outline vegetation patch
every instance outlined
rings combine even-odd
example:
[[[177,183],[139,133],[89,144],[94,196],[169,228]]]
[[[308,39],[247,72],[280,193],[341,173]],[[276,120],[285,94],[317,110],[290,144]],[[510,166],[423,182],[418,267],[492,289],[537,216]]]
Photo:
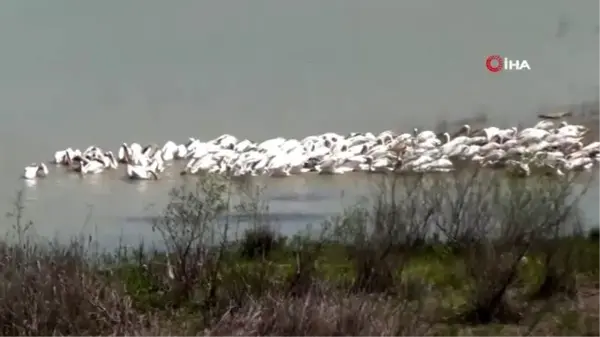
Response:
[[[354,205],[318,227],[318,235],[308,231],[290,238],[282,237],[268,215],[269,210],[259,187],[210,174],[193,186],[182,186],[171,191],[169,203],[152,226],[163,238],[166,250],[160,251],[144,247],[123,247],[111,254],[90,252],[88,241],[75,240],[69,244],[42,243],[28,239],[29,225],[18,197],[11,218],[15,237],[0,241],[0,333],[4,335],[350,335],[569,335],[598,335],[598,229],[585,233],[577,205],[584,190],[573,188],[577,178],[534,177],[507,184],[501,172],[462,172],[451,175],[377,176],[376,192],[367,202]],[[240,224],[242,218],[246,227],[237,240]]]

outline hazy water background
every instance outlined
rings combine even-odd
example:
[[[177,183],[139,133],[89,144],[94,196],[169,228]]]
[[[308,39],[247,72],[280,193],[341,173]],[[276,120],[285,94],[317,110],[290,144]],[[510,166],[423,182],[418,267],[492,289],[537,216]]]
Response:
[[[579,102],[598,96],[598,1],[546,1],[390,0],[216,1],[182,0],[27,1],[7,0],[0,2],[0,153],[2,160],[0,210],[7,210],[16,190],[25,185],[19,177],[25,164],[50,159],[56,150],[70,146],[83,148],[91,144],[114,149],[122,142],[161,142],[170,139],[180,142],[193,135],[207,140],[224,133],[259,139],[276,136],[299,137],[326,131],[380,131],[386,129],[409,130],[416,126],[432,127],[441,119],[455,120],[485,111],[491,123],[507,125],[523,121],[533,122],[538,108]],[[83,179],[58,172],[26,190],[28,213],[42,235],[79,233],[87,214],[92,211],[87,231],[95,227],[100,239],[110,246],[121,234],[128,242],[150,234],[148,226],[134,219],[148,214],[146,205],[165,202],[167,190],[182,179],[175,172],[161,181],[132,184],[120,180],[120,172]],[[271,183],[272,210],[289,215],[283,229],[286,233],[341,207],[340,190],[348,196],[362,193],[365,182],[355,177],[297,177]],[[491,74],[484,70],[484,58],[491,53],[529,61],[532,71]],[[598,189],[593,190],[585,202],[594,223],[598,221]]]

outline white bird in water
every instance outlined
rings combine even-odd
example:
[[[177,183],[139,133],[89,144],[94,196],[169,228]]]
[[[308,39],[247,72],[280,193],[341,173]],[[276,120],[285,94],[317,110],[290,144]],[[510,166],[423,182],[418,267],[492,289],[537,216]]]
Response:
[[[153,144],[142,147],[139,143],[123,143],[117,150],[117,156],[94,145],[82,151],[72,147],[54,152],[52,162],[84,175],[99,174],[118,167],[120,162],[126,165],[125,172],[129,179],[157,179],[166,167],[181,167],[172,163],[179,160],[186,160],[187,164],[180,174],[225,174],[235,176],[259,176],[286,177],[311,172],[325,174],[344,174],[350,172],[377,172],[401,174],[407,172],[447,172],[472,166],[506,170],[513,175],[524,177],[537,174],[553,174],[561,177],[568,171],[588,171],[600,164],[600,140],[584,144],[589,128],[564,122],[540,121],[532,127],[526,128],[517,127],[503,128],[492,126],[473,131],[468,124],[463,125],[458,132],[435,133],[430,130],[417,130],[403,133],[387,130],[377,134],[352,132],[345,135],[329,132],[298,138],[277,137],[257,142],[227,134],[208,140],[190,137],[182,143],[169,140],[161,147]],[[45,164],[33,164],[25,169],[24,177],[31,179],[47,175]]]
[[[24,172],[23,177],[25,179],[31,180],[35,179],[39,177],[45,177],[47,176],[49,172],[47,166],[43,163],[38,164],[36,163],[32,163],[32,164],[24,168]]]
[[[129,178],[135,180],[148,180],[153,179],[158,180],[159,178],[158,174],[159,162],[155,160],[149,165],[138,165],[126,164],[126,173]]]

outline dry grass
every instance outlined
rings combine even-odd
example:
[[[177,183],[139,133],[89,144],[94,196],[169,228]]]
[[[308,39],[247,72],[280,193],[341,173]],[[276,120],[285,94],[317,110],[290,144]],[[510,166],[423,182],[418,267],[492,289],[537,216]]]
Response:
[[[280,238],[273,229],[276,224],[268,223],[268,205],[260,200],[260,190],[217,177],[207,177],[196,186],[173,189],[169,204],[153,226],[163,237],[167,251],[155,251],[145,247],[123,248],[114,254],[95,254],[87,249],[87,242],[75,241],[68,245],[27,241],[28,223],[23,220],[23,210],[18,200],[13,215],[16,238],[0,244],[0,323],[3,335],[349,335],[532,334],[541,335],[598,334],[598,237],[584,238],[579,227],[578,196],[573,194],[573,180],[555,181],[548,177],[538,177],[512,184],[493,172],[460,173],[452,177],[413,176],[409,177],[381,176],[374,196],[368,203],[356,205],[319,227],[319,235],[299,235],[293,238]],[[238,242],[227,240],[236,232],[240,219],[232,214],[242,214],[251,227]]]

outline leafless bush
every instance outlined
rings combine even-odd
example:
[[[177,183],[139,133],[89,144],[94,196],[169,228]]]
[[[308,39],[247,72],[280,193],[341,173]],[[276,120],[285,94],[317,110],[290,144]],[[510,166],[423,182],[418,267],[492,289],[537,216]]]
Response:
[[[317,291],[313,286],[317,280],[317,264],[319,259],[323,253],[324,247],[327,243],[327,235],[329,228],[325,223],[323,227],[320,232],[320,235],[315,241],[309,228],[304,234],[298,234],[294,236],[291,246],[294,256],[294,267],[293,272],[289,274],[286,280],[287,290],[290,296],[299,297],[305,296],[311,291]]]
[[[510,287],[517,278],[518,268],[535,243],[545,240],[552,235],[564,234],[569,221],[578,211],[578,201],[585,191],[574,196],[574,177],[560,181],[544,176],[536,176],[526,180],[510,181],[501,173],[493,171],[475,171],[470,173],[460,172],[449,179],[443,177],[433,180],[430,187],[433,189],[425,202],[433,206],[437,213],[432,217],[435,227],[443,233],[449,241],[466,254],[465,263],[465,282],[469,287],[469,308],[463,317],[470,322],[487,323],[493,321],[518,321],[520,317],[519,311],[511,309],[506,298]]]
[[[269,276],[273,274],[273,265],[265,259],[267,252],[280,244],[280,239],[272,229],[268,214],[268,206],[261,197],[262,188],[247,182],[238,182],[226,177],[207,175],[193,187],[182,186],[171,191],[169,204],[153,224],[153,228],[161,234],[167,248],[170,278],[172,303],[177,307],[185,304],[198,306],[201,310],[205,325],[227,310],[237,308],[255,296],[261,296],[273,282],[269,282]],[[231,242],[233,226],[238,226],[243,222],[249,227],[240,243]],[[255,264],[249,269],[241,263],[239,253],[246,257],[262,256],[263,261]]]
[[[0,334],[5,335],[89,335],[159,333],[158,323],[151,314],[147,315],[140,314],[133,308],[131,298],[126,295],[122,285],[103,277],[81,243],[76,240],[69,245],[44,245],[30,241],[0,243]],[[22,200],[18,196],[15,208],[11,215],[18,220],[17,227],[23,220]],[[19,227],[20,240],[27,234],[24,227]]]
[[[263,297],[254,302],[250,302],[240,310],[234,313],[228,313],[210,329],[209,335],[246,335],[257,336],[261,335],[276,336],[288,335],[307,336],[325,336],[348,335],[362,336],[373,335],[423,335],[429,332],[431,327],[421,316],[414,315],[414,310],[407,310],[407,302],[397,301],[390,297],[378,295],[361,294],[351,295],[330,290],[322,290],[316,295],[311,292],[300,298],[296,297],[289,297],[284,294],[277,294]]]
[[[401,290],[396,286],[401,284],[402,272],[403,268],[409,260],[411,248],[423,244],[429,232],[429,220],[435,210],[429,205],[424,202],[426,195],[421,185],[422,179],[418,177],[401,178],[397,176],[390,176],[384,175],[378,182],[374,196],[370,203],[355,205],[349,208],[339,217],[334,219],[331,225],[333,229],[335,239],[346,244],[349,259],[354,262],[356,274],[353,290],[359,292],[395,292]]]
[[[579,270],[585,269],[584,262],[588,257],[588,252],[583,248],[587,245],[581,245],[581,241],[585,240],[578,210],[573,210],[564,221],[567,225],[563,226],[559,224],[552,228],[546,237],[535,242],[532,248],[532,263],[538,263],[541,270],[541,274],[540,281],[536,288],[532,290],[532,297],[535,299],[549,298],[555,295],[565,295],[571,297],[577,296],[578,286],[577,274]],[[595,261],[596,265],[599,261]]]
[[[244,232],[242,237],[238,239],[240,247],[240,253],[242,257],[250,259],[257,258],[265,258],[269,256],[272,251],[284,245],[286,240],[278,232],[270,217],[269,206],[268,202],[263,198],[265,187],[253,184],[249,179],[236,184],[237,189],[240,200],[234,207],[236,214],[245,220],[247,228]]]
[[[460,171],[450,175],[383,176],[379,192],[372,205],[355,207],[347,211],[335,227],[338,239],[349,243],[350,259],[356,263],[356,276],[355,289],[363,291],[388,291],[403,282],[394,279],[395,274],[401,277],[403,267],[410,259],[411,253],[402,253],[402,248],[407,252],[412,251],[436,230],[441,233],[448,244],[454,247],[453,254],[457,253],[464,257],[464,267],[462,271],[467,294],[468,307],[462,317],[471,322],[487,323],[493,321],[518,321],[521,316],[518,309],[509,305],[508,294],[518,275],[518,269],[534,245],[567,233],[578,213],[578,202],[585,190],[576,192],[574,188],[576,175],[560,181],[546,176],[536,176],[526,180],[508,180],[503,172],[488,170],[472,171]],[[560,275],[574,275],[571,271],[561,270]],[[553,267],[551,279],[557,275],[557,269]]]
[[[213,308],[218,304],[217,293],[219,286],[219,273],[226,248],[230,227],[230,215],[232,211],[232,201],[233,191],[231,182],[216,175],[209,175],[200,180],[192,187],[185,185],[172,189],[170,193],[170,201],[162,213],[153,223],[153,230],[158,231],[163,238],[167,253],[168,273],[171,280],[171,296],[174,307],[178,307],[191,300],[197,301],[207,315],[206,319],[210,319]]]
[[[575,297],[577,290],[577,271],[583,268],[581,261],[586,260],[588,252],[582,249],[586,246],[580,244],[584,237],[584,231],[578,202],[591,184],[593,176],[589,176],[589,180],[584,181],[584,188],[577,194],[573,193],[573,180],[564,181],[562,185],[554,185],[549,194],[553,196],[547,208],[547,226],[543,236],[536,241],[532,248],[534,261],[541,264],[542,274],[541,281],[533,293],[533,298],[547,298],[559,294]]]
[[[16,242],[20,244],[24,244],[28,242],[29,238],[28,235],[31,231],[33,226],[33,221],[24,219],[25,203],[24,195],[23,190],[19,190],[17,193],[12,205],[12,210],[6,213],[6,217],[9,219],[13,219],[14,221],[11,226],[12,232],[16,237],[14,238],[7,238],[10,239],[16,239]]]
[[[0,306],[0,318],[2,335],[48,335],[63,334],[86,335],[119,334],[135,334],[145,330],[151,333],[152,317],[143,315],[134,310],[131,299],[125,294],[121,284],[108,282],[95,271],[91,270],[79,248],[75,245],[66,249],[57,248],[45,251],[32,248],[17,252],[13,248],[5,246],[0,247],[0,296],[2,300]],[[14,256],[21,256],[22,260],[13,260]]]

